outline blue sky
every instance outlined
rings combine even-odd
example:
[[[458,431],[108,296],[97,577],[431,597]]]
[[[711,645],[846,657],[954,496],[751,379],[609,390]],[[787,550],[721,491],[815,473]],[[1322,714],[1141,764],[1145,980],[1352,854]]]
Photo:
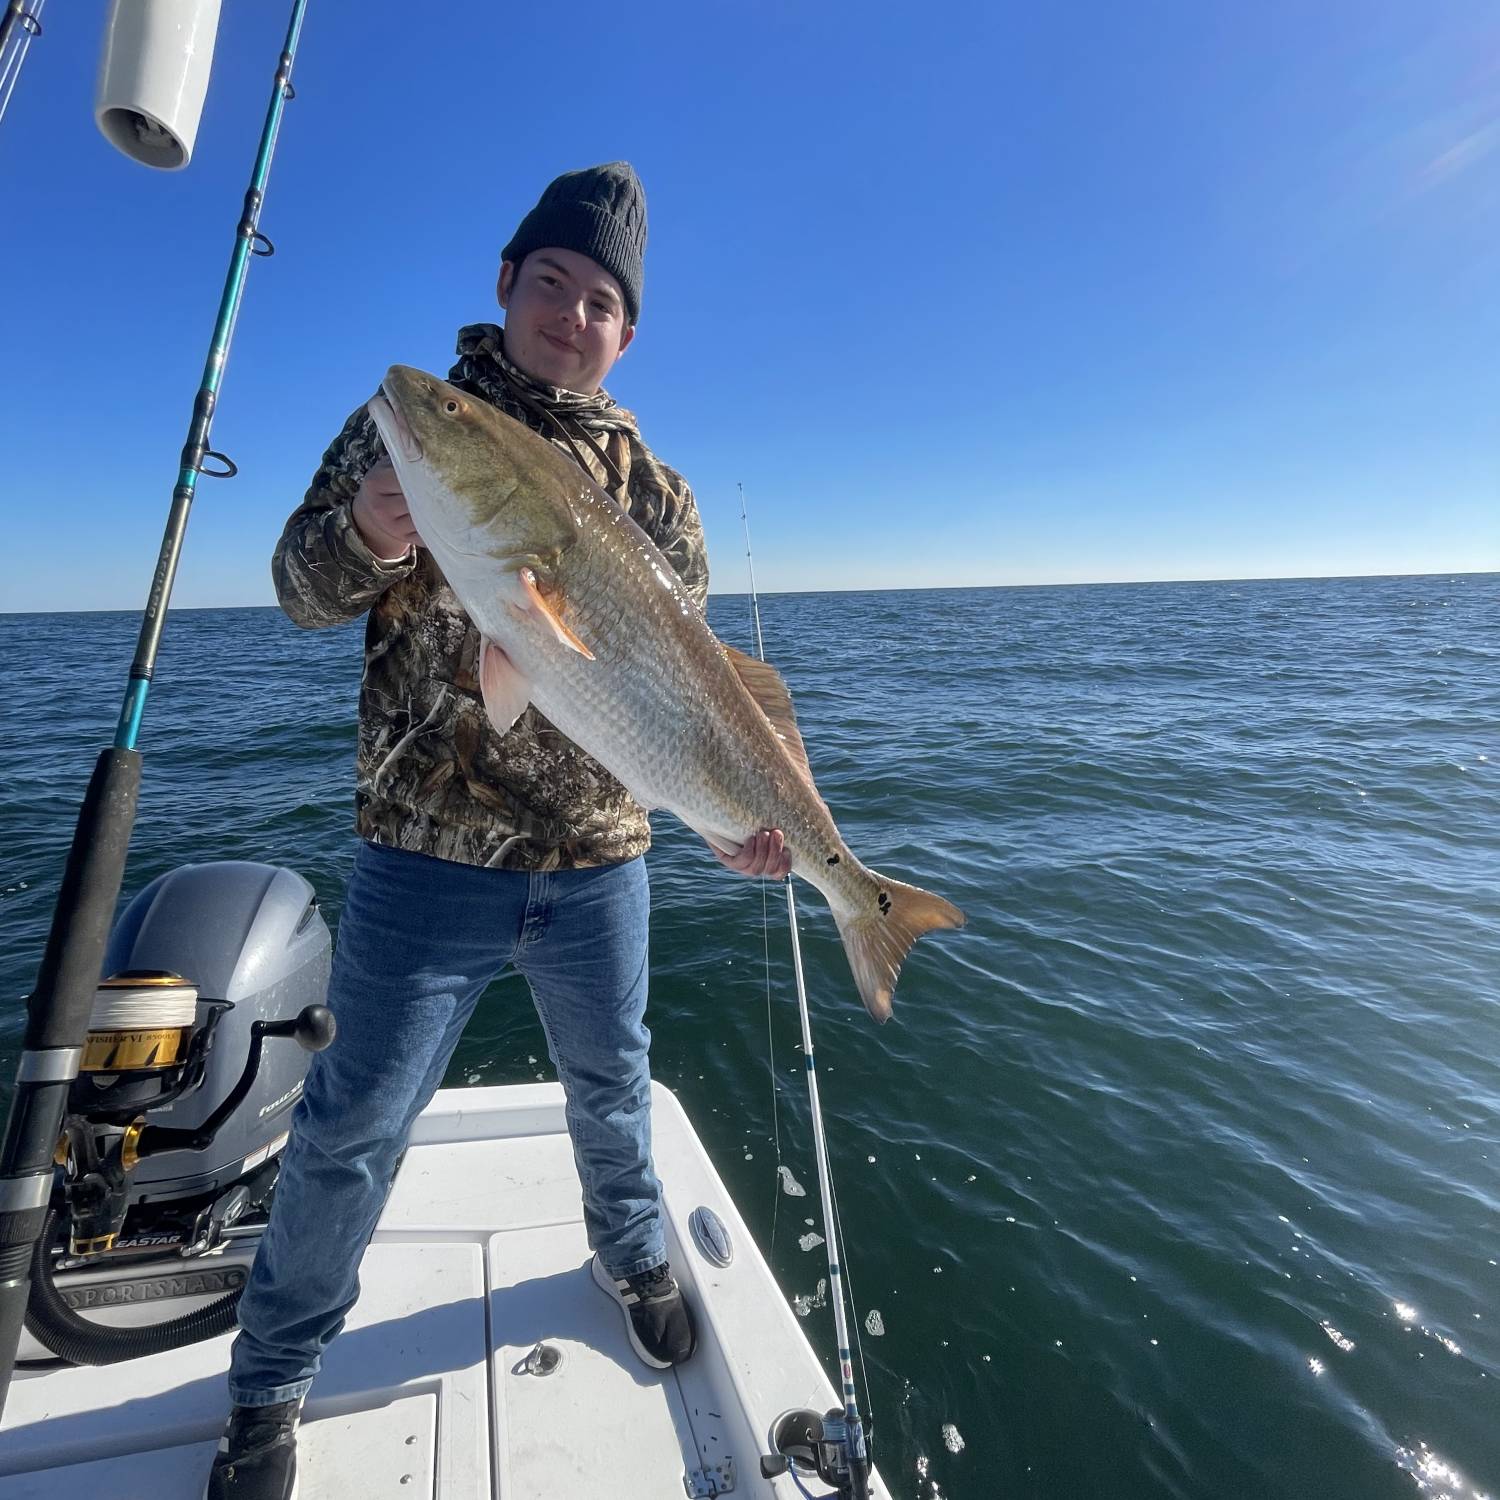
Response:
[[[640,337],[609,382],[660,454],[694,483],[708,532],[717,590],[745,588],[736,482],[749,494],[759,583],[765,590],[1496,569],[1500,329],[1500,18],[1490,4],[1277,0],[1253,7],[1096,3],[927,7],[796,3],[527,7],[449,0],[436,24],[389,0],[312,0],[262,224],[279,251],[253,268],[213,435],[242,477],[200,486],[176,598],[183,605],[271,603],[268,555],[329,439],[395,360],[446,371],[458,325],[492,316],[498,249],[555,172],[624,156],[647,184],[652,227]],[[281,3],[228,0],[197,151],[187,172],[152,174],[109,149],[91,122],[103,3],[53,0],[0,130],[3,501],[9,552],[0,609],[138,607],[145,595],[286,17]]]

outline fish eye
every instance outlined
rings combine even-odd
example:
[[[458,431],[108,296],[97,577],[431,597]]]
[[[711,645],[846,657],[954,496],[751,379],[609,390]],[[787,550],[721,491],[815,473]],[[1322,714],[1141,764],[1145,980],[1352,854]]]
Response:
[[[444,405],[444,410],[449,414],[456,414],[459,410],[459,404],[456,400],[449,399]]]

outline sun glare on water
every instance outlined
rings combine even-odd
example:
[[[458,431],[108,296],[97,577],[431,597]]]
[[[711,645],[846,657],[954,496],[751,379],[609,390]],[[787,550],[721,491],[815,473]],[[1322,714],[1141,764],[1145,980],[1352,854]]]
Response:
[[[1419,1492],[1436,1500],[1491,1500],[1489,1492],[1470,1485],[1468,1480],[1455,1468],[1443,1460],[1424,1443],[1419,1442],[1416,1449],[1397,1448],[1396,1456],[1398,1465],[1412,1475]]]

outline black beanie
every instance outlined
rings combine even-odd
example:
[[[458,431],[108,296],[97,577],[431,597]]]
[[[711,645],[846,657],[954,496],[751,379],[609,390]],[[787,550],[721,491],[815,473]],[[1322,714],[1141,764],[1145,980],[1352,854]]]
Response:
[[[528,213],[502,252],[502,259],[519,265],[531,252],[551,246],[572,250],[595,261],[618,281],[624,296],[629,324],[634,325],[639,317],[647,223],[644,191],[632,167],[622,160],[562,174],[546,188],[536,206]]]

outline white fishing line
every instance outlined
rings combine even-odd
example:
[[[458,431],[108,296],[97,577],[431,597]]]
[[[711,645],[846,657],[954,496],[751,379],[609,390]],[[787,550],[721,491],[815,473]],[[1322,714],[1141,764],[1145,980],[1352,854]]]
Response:
[[[89,1026],[90,1031],[107,1032],[174,1028],[193,1025],[196,1015],[197,990],[193,985],[184,984],[172,986],[153,985],[130,988],[115,986],[100,989],[96,994]]]

